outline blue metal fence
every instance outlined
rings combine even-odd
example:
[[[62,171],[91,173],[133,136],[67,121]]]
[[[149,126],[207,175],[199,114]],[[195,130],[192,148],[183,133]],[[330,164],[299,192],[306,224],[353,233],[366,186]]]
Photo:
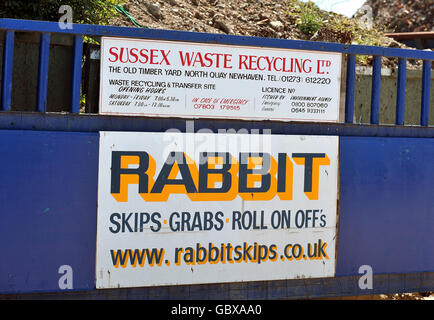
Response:
[[[57,22],[34,21],[7,19],[0,19],[0,30],[6,31],[4,46],[2,84],[2,91],[1,110],[9,111],[11,107],[14,36],[14,31],[20,31],[37,32],[41,33],[37,101],[37,111],[44,113],[47,99],[47,87],[50,34],[55,33],[69,34],[74,36],[74,56],[72,78],[70,113],[79,113],[80,105],[81,71],[83,44],[83,36],[110,36],[173,40],[187,40],[196,42],[230,44],[321,51],[338,52],[348,55],[346,88],[345,123],[353,123],[354,115],[355,78],[356,55],[366,55],[373,56],[373,67],[370,124],[379,124],[381,83],[381,57],[388,57],[399,58],[399,72],[397,90],[396,125],[404,125],[406,64],[407,59],[423,60],[421,111],[420,126],[429,126],[431,66],[434,57],[434,52],[417,50],[343,44],[267,38],[249,37],[226,35],[164,30],[132,28],[125,27],[73,24],[71,29],[61,29]]]
[[[72,29],[62,29],[53,22],[0,19],[0,30],[5,32],[0,110],[0,148],[5,156],[0,161],[2,223],[0,227],[0,295],[51,292],[67,292],[58,288],[58,266],[66,262],[76,269],[74,289],[78,297],[96,298],[100,297],[139,298],[225,299],[256,298],[260,299],[332,296],[434,290],[434,266],[431,252],[433,209],[432,202],[434,171],[432,165],[434,127],[429,125],[431,64],[434,59],[434,52],[427,51],[265,38],[106,26],[73,25]],[[96,230],[98,131],[126,131],[161,132],[173,127],[186,132],[187,119],[110,116],[90,114],[79,115],[84,36],[109,36],[186,41],[323,51],[340,52],[347,56],[345,123],[310,123],[200,119],[194,121],[195,131],[206,128],[216,132],[220,129],[272,129],[273,134],[330,135],[340,136],[340,198],[336,278],[304,279],[241,283],[103,290],[95,290],[94,263]],[[12,81],[15,31],[41,33],[36,112],[11,112]],[[49,50],[51,33],[69,34],[74,37],[70,114],[46,113]],[[370,125],[353,124],[354,113],[357,54],[374,56]],[[395,126],[380,125],[381,61],[382,56],[399,58]],[[421,111],[420,126],[404,126],[407,59],[423,60]],[[374,267],[375,289],[365,292],[358,287],[358,267],[366,262]],[[65,181],[65,189],[58,187]]]

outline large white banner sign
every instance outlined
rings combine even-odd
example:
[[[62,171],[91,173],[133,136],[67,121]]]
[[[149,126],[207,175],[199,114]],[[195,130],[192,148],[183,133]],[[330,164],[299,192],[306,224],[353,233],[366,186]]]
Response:
[[[320,136],[297,136],[246,134],[100,132],[97,232],[96,288],[106,288],[255,281],[319,277],[333,277],[335,273],[335,258],[337,207],[338,137]]]
[[[200,118],[200,117],[262,120],[266,119],[288,121],[323,121],[336,122],[339,118],[339,107],[341,67],[341,54],[337,53],[270,48],[222,45],[104,37],[102,40],[100,98],[100,113],[104,114]]]

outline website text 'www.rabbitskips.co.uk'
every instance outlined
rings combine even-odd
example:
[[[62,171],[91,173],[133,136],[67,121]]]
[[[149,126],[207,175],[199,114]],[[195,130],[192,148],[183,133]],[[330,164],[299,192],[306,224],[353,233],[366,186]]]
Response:
[[[222,243],[218,246],[211,243],[204,245],[197,243],[193,246],[187,247],[174,247],[173,256],[174,262],[165,258],[166,249],[162,248],[120,249],[111,249],[110,252],[112,263],[115,268],[138,267],[143,267],[147,266],[154,267],[170,266],[173,262],[174,266],[189,265],[218,264],[251,263],[259,264],[267,262],[286,261],[325,260],[329,259],[327,252],[327,243],[321,239],[314,243],[308,243],[304,245],[297,243],[290,243],[280,248],[275,244],[267,245],[243,242],[242,244]]]

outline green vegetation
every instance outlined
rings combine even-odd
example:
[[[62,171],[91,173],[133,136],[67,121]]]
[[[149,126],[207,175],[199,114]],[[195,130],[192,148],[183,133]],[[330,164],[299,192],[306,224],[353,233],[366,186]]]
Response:
[[[294,10],[293,13],[296,19],[296,24],[298,29],[303,33],[309,36],[313,36],[323,25],[324,15],[323,13],[313,2],[301,3],[297,1],[296,2],[292,1],[290,4]],[[296,3],[299,6],[295,6]]]
[[[301,17],[297,20],[297,27],[298,27],[300,31],[307,35],[313,35],[321,28],[323,23],[317,16],[309,14],[310,13],[303,13]]]
[[[100,24],[108,24],[110,18],[117,14],[118,14],[114,6],[124,1],[118,0],[0,0],[0,18],[30,19],[33,20],[58,21],[61,16],[59,13],[59,8],[63,5],[69,5],[73,11],[73,23]]]

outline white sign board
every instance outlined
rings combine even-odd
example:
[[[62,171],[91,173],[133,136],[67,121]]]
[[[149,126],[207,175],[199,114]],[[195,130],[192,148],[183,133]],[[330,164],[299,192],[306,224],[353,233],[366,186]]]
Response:
[[[338,136],[294,136],[243,134],[100,132],[100,143],[97,230],[96,288],[109,288],[214,283],[322,277],[333,277],[335,273],[335,256],[337,208]]]
[[[302,51],[286,49],[209,44],[103,37],[101,53],[100,114],[148,116],[200,118],[221,118],[255,120],[308,121],[318,121],[337,122],[339,118],[339,106],[341,74],[341,53]]]

